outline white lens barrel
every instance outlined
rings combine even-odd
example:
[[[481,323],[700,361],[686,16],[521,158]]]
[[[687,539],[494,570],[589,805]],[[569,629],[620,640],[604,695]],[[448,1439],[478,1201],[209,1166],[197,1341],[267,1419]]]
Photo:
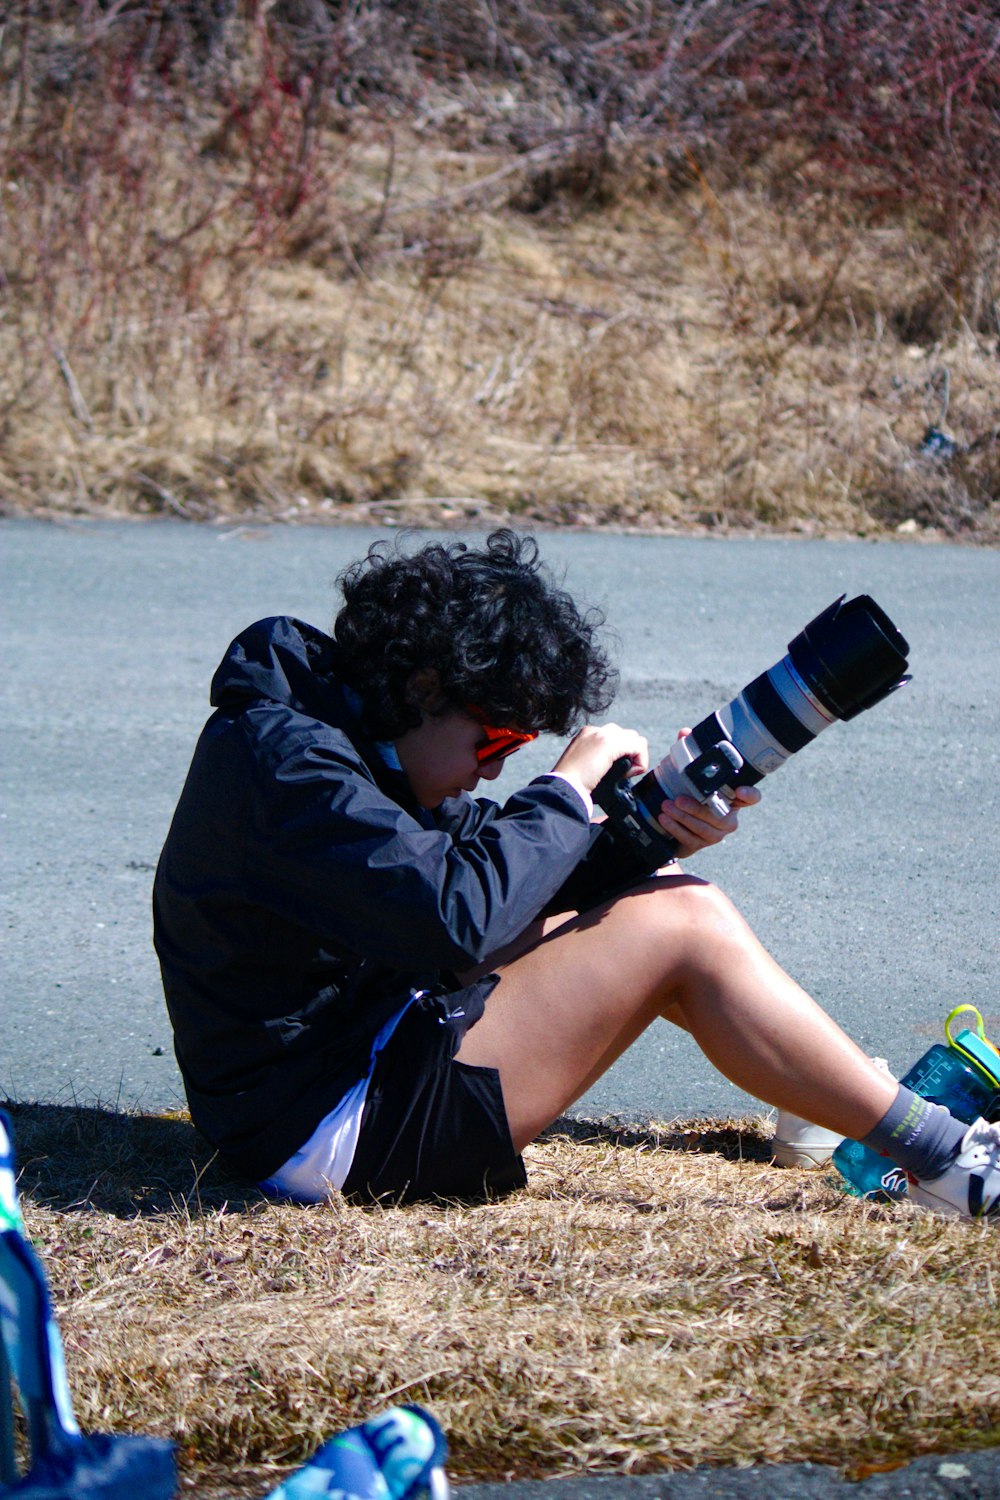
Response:
[[[669,753],[655,769],[654,774],[665,795],[672,798],[680,794],[697,795],[685,773],[686,769],[710,744],[724,738],[734,746],[743,760],[762,776],[775,772],[801,747],[837,720],[809,689],[787,655],[764,675],[779,702],[772,701],[778,718],[785,719],[782,707],[795,723],[786,723],[786,733],[794,727],[796,744],[789,746],[783,743],[777,726],[767,724],[749,704],[746,688],[720,709],[691,735],[675,742]],[[731,799],[734,787],[722,787],[721,796]]]
[[[790,657],[786,656],[771,669],[767,675],[772,685],[788,708],[801,725],[814,736],[837,721],[836,716],[825,709],[818,699],[810,690],[795,668]]]

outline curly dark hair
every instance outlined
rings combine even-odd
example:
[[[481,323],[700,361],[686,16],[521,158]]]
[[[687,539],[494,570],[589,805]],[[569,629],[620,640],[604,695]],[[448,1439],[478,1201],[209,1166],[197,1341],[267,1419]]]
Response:
[[[596,637],[605,617],[595,610],[581,611],[568,593],[556,586],[540,560],[536,541],[504,527],[490,534],[481,550],[460,542],[427,544],[411,554],[379,542],[338,578],[345,602],[334,623],[337,668],[344,680],[362,697],[364,728],[377,739],[393,739],[421,723],[421,709],[412,692],[413,673],[434,669],[439,690],[434,709],[473,704],[492,725],[564,734],[610,702],[618,678]]]

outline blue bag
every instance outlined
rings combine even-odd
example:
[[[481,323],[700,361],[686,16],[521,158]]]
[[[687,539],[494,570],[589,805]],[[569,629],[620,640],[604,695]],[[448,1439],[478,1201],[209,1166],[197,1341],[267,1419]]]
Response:
[[[17,1195],[9,1117],[0,1110],[0,1496],[26,1500],[136,1500],[171,1500],[176,1486],[172,1443],[148,1437],[103,1435],[83,1436],[75,1420],[66,1378],[62,1345],[41,1264],[25,1235]],[[30,1468],[23,1477],[18,1478],[14,1454],[11,1376],[16,1386],[28,1425]]]

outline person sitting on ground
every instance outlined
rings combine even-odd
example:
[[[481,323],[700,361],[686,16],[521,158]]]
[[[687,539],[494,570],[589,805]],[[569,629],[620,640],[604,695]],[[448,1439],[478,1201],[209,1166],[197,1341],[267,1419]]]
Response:
[[[1000,1205],[1000,1127],[967,1126],[890,1079],[772,959],[721,891],[677,866],[609,890],[590,795],[616,760],[628,756],[634,776],[648,769],[647,741],[615,723],[578,723],[608,707],[615,678],[599,639],[600,616],[582,611],[542,566],[535,541],[502,528],[477,547],[432,542],[412,552],[377,544],[340,579],[344,600],[331,636],[289,617],[260,620],[233,641],[212,682],[213,713],[201,735],[160,859],[154,886],[154,937],[192,1121],[233,1167],[272,1194],[316,1202],[339,1190],[354,1200],[483,1199],[524,1185],[523,1148],[582,1095],[658,1016],[684,1027],[723,1075],[758,1099],[880,1149],[911,1176],[913,1200],[967,1217],[995,1213]],[[726,816],[692,799],[665,800],[658,821],[685,858],[729,835],[757,790],[746,788]],[[544,731],[563,736],[576,729],[553,766],[499,806],[471,794],[500,773],[503,758]]]

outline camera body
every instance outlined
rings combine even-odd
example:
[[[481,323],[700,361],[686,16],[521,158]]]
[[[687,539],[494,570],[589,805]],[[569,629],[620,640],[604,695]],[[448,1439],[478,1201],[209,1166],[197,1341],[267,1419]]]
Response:
[[[657,816],[662,802],[682,794],[694,797],[725,814],[738,787],[755,784],[777,769],[835,721],[850,719],[881,700],[905,682],[909,644],[883,610],[868,595],[860,595],[848,601],[841,595],[789,642],[787,654],[677,742],[663,760],[636,783],[628,779],[629,759],[618,760],[594,791],[594,800],[608,815],[591,855],[606,864],[615,884],[653,872],[674,857],[678,844],[660,828]]]

